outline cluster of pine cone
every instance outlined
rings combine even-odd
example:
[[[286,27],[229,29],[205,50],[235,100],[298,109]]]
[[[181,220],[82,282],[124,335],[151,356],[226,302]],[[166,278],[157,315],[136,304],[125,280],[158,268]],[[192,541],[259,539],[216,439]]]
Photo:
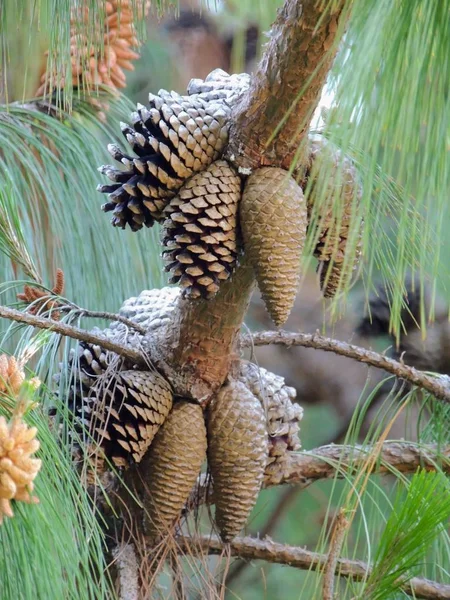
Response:
[[[147,533],[155,539],[168,532],[179,516],[195,484],[205,458],[211,473],[217,525],[224,540],[230,541],[244,526],[264,481],[272,483],[282,476],[287,464],[289,451],[300,449],[298,434],[302,410],[295,402],[295,390],[286,386],[283,379],[246,361],[241,362],[234,375],[223,387],[205,410],[199,405],[174,396],[168,383],[158,373],[133,370],[126,362],[113,366],[113,356],[100,347],[82,342],[72,353],[69,362],[69,381],[61,381],[75,415],[77,432],[85,438],[82,446],[76,449],[77,458],[83,452],[82,467],[88,462],[86,484],[111,482],[109,465],[122,471],[134,463],[145,462],[145,470],[152,473],[151,481],[145,483],[149,493],[146,508],[148,518]],[[176,287],[142,292],[139,297],[126,300],[119,314],[141,324],[150,333],[165,327],[180,295]],[[127,327],[118,321],[99,333],[111,340],[123,339]],[[132,348],[142,345],[144,337],[136,332],[127,341]]]
[[[191,298],[207,300],[219,293],[221,282],[231,277],[243,249],[252,265],[267,308],[277,326],[285,322],[292,307],[300,277],[300,262],[308,226],[314,224],[324,295],[331,296],[352,272],[347,250],[352,212],[356,210],[361,193],[353,166],[323,140],[311,140],[308,169],[301,187],[289,173],[276,167],[262,167],[245,177],[222,157],[227,142],[231,111],[250,83],[247,75],[230,75],[216,69],[204,81],[192,80],[186,97],[162,90],[150,97],[148,106],[139,105],[131,118],[131,125],[120,125],[134,155],[126,154],[115,144],[109,146],[110,153],[124,168],[119,169],[109,165],[99,168],[112,182],[99,188],[110,197],[102,209],[113,214],[112,225],[136,231],[159,221],[163,226],[163,254],[172,277]],[[140,372],[124,362],[111,366],[109,355],[100,347],[81,344],[69,362],[72,410],[90,435],[86,448],[101,472],[108,461],[118,469],[145,460],[147,472],[152,472],[147,503],[148,535],[155,539],[170,530],[187,501],[206,457],[211,475],[216,523],[223,540],[228,542],[243,528],[265,478],[270,482],[281,476],[288,460],[288,452],[299,448],[298,425],[303,410],[294,403],[295,391],[285,386],[283,379],[242,361],[204,411],[201,405],[174,396],[168,383],[155,371]],[[124,304],[122,314],[153,332],[167,322],[180,292],[173,288],[146,293]],[[321,169],[330,159],[336,175],[324,184],[321,180]],[[109,337],[120,336],[120,323],[102,332]],[[136,332],[126,341],[132,346],[142,342]],[[320,202],[320,209],[314,221],[314,210]],[[343,209],[344,215],[335,210],[336,203]]]
[[[102,210],[113,212],[112,225],[124,228],[128,225],[134,231],[162,222],[163,252],[172,283],[178,283],[190,297],[210,299],[219,291],[221,283],[232,275],[243,249],[251,263],[268,310],[276,325],[284,324],[292,307],[300,279],[301,258],[308,226],[312,226],[323,294],[330,298],[347,283],[359,260],[359,238],[351,240],[361,193],[354,166],[323,138],[310,139],[309,162],[300,186],[284,169],[272,167],[259,168],[245,178],[227,161],[221,158],[227,142],[232,108],[248,87],[248,75],[230,75],[216,69],[204,80],[191,80],[186,97],[160,90],[157,95],[150,95],[148,106],[139,105],[131,117],[131,125],[121,124],[122,131],[134,154],[126,154],[116,143],[109,146],[110,153],[125,169],[107,165],[98,169],[113,182],[98,189],[110,197]],[[320,173],[332,174],[324,179]]]

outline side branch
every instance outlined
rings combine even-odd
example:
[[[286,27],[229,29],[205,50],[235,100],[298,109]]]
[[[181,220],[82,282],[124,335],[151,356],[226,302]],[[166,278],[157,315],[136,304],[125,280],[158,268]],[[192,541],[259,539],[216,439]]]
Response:
[[[355,345],[325,337],[318,334],[294,333],[283,331],[270,331],[241,336],[241,347],[262,346],[266,345],[301,346],[335,353],[384,370],[410,383],[427,391],[438,399],[450,402],[450,378],[445,375],[430,376],[423,372],[381,354]]]
[[[374,446],[344,446],[331,444],[308,451],[288,454],[288,460],[281,469],[274,462],[266,472],[264,488],[286,484],[295,484],[298,489],[305,489],[316,481],[335,477],[342,478],[348,473],[356,471],[367,463],[367,459],[374,451]],[[378,459],[374,464],[372,472],[380,475],[392,474],[396,471],[405,474],[414,474],[419,467],[434,472],[437,468],[450,475],[450,445],[442,447],[435,444],[421,445],[410,442],[403,442],[387,441],[382,444]],[[201,477],[186,507],[186,512],[203,503],[211,503],[210,488],[207,480]]]
[[[106,338],[92,333],[88,331],[47,318],[36,316],[13,309],[2,306],[0,306],[0,318],[5,318],[14,321],[19,322],[42,329],[50,330],[61,335],[89,343],[98,345],[127,359],[137,365],[145,366],[147,363],[145,357],[138,352],[130,348],[117,343],[112,342]]]
[[[280,484],[298,484],[302,488],[306,488],[316,480],[331,478],[335,476],[342,478],[345,474],[356,470],[365,464],[368,456],[374,452],[374,446],[341,446],[332,444],[302,453],[290,453],[288,462],[282,473],[271,472],[266,478],[265,487]],[[373,468],[373,473],[386,474],[399,471],[405,474],[414,472],[420,467],[432,471],[436,470],[438,466],[443,472],[450,473],[450,445],[443,447],[434,444],[420,446],[411,442],[396,442],[391,441],[383,443],[378,459]]]
[[[225,545],[215,536],[177,536],[175,540],[180,552],[202,556],[206,554],[217,555],[228,553],[241,559],[254,560],[264,560],[271,563],[282,564],[304,570],[322,571],[327,561],[327,555],[309,551],[304,549],[274,542],[269,539],[260,540],[249,537],[237,538],[229,545]],[[450,599],[450,585],[443,584],[421,578],[412,578],[400,587],[403,591],[414,598],[428,600],[443,600]],[[335,575],[361,582],[370,572],[370,566],[362,561],[340,558],[336,563]]]

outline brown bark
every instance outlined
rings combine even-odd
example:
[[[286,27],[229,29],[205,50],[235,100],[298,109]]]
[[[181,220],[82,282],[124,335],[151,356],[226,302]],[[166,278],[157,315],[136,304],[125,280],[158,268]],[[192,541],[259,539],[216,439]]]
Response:
[[[250,537],[236,538],[231,544],[226,546],[215,536],[200,536],[190,537],[181,535],[176,537],[176,541],[179,551],[191,556],[196,554],[203,557],[205,553],[212,555],[223,555],[226,551],[230,555],[249,560],[264,560],[270,563],[288,565],[292,567],[304,570],[322,571],[327,561],[327,555],[309,551],[305,549],[274,542],[269,539],[255,539]],[[400,587],[405,593],[418,599],[429,600],[450,600],[450,585],[437,582],[422,578],[414,577],[403,583]],[[349,578],[355,581],[363,581],[370,572],[371,567],[364,561],[340,558],[336,564],[335,575],[342,577]]]
[[[254,283],[253,270],[243,261],[236,271],[231,281],[225,281],[215,299],[195,301],[180,298],[178,306],[169,329],[163,332],[164,339],[155,339],[153,333],[149,343],[152,347],[151,356],[172,384],[177,395],[193,398],[204,404],[221,387],[228,373],[233,356],[233,348],[247,309]]]
[[[374,451],[374,446],[345,446],[330,444],[306,452],[290,453],[288,462],[283,465],[282,469],[274,467],[265,477],[264,488],[286,484],[295,484],[297,490],[303,490],[319,480],[335,478],[343,478],[367,464],[367,459]],[[450,446],[439,447],[436,443],[422,446],[409,442],[398,442],[388,441],[383,443],[376,462],[372,467],[372,473],[383,475],[391,474],[396,471],[406,474],[413,474],[420,468],[435,472],[437,466],[445,473],[450,474]],[[210,492],[210,487],[202,476],[186,507],[186,512],[202,503],[210,503],[212,499]]]
[[[337,48],[337,44],[346,22],[346,14],[342,13],[344,1],[337,3],[333,13],[325,9],[326,4],[315,0],[286,0],[271,30],[271,36],[249,91],[236,109],[227,154],[228,160],[234,160],[239,167],[254,168],[263,165],[279,166],[286,169],[290,168],[300,143],[306,134]]]

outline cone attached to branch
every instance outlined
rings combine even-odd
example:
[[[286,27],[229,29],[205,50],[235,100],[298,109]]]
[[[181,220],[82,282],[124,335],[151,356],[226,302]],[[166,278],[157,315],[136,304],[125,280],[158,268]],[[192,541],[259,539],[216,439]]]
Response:
[[[156,435],[145,459],[145,472],[151,473],[151,477],[146,484],[146,490],[148,495],[146,500],[147,534],[153,540],[168,533],[179,516],[197,479],[202,464],[206,456],[206,430],[202,408],[198,405],[184,401],[180,401],[175,403],[171,412],[163,425]]]
[[[269,314],[276,325],[282,325],[287,319],[293,305],[300,279],[301,257],[307,228],[307,211],[302,189],[286,171],[273,167],[263,167],[255,171],[247,180],[240,206],[240,219],[245,251],[253,267],[260,290]]]
[[[113,158],[126,167],[123,171],[107,165],[98,169],[111,180],[112,184],[99,186],[98,191],[109,194],[109,201],[103,205],[104,212],[113,212],[112,225],[125,228],[127,223],[134,232],[145,226],[149,227],[163,218],[163,211],[170,199],[174,197],[186,179],[195,173],[202,171],[220,156],[228,137],[228,117],[230,108],[224,100],[204,100],[201,95],[183,96],[160,89],[158,95],[149,94],[149,106],[138,105],[138,110],[131,115],[132,125],[121,124],[122,132],[136,156],[125,154],[117,145],[111,144],[108,148]]]
[[[224,386],[213,400],[208,409],[208,460],[213,482],[213,497],[216,508],[215,518],[223,542],[229,542],[242,530],[257,499],[263,481],[268,452],[268,444],[265,415],[260,403],[244,384],[233,380]]]
[[[317,137],[310,141],[310,149],[308,175],[308,209],[311,223],[315,223],[317,244],[314,253],[319,261],[320,284],[323,295],[328,298],[332,298],[340,288],[345,288],[357,267],[361,257],[361,240],[363,221],[357,217],[358,208],[362,195],[362,189],[358,179],[356,170],[352,162],[328,142]],[[353,243],[349,244],[350,239]]]
[[[172,407],[173,397],[170,386],[163,377],[154,372],[132,371],[121,371],[114,377],[99,378],[91,392],[76,409],[78,423],[82,423],[92,438],[88,445],[97,458],[96,466],[100,472],[105,467],[103,457],[109,459],[116,467],[125,468],[134,462],[139,463],[148,449],[156,433],[164,422]]]
[[[165,269],[172,272],[171,283],[179,283],[191,297],[212,298],[219,289],[220,282],[229,278],[236,265],[237,253],[236,216],[241,190],[241,181],[234,169],[225,161],[220,160],[215,162],[203,172],[196,175],[187,182],[166,209],[167,218],[164,224],[163,242],[166,248],[163,253],[168,264]]]
[[[41,460],[34,458],[33,454],[39,449],[39,443],[36,438],[37,431],[35,427],[28,427],[19,416],[13,417],[9,424],[4,416],[0,416],[0,525],[2,524],[4,517],[14,517],[11,501],[21,501],[27,503],[38,503],[37,497],[32,496],[33,482],[41,467]]]

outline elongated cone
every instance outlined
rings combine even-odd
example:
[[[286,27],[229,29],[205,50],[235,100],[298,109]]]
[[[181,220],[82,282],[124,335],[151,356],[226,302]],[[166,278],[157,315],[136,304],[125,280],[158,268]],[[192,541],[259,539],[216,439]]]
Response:
[[[314,254],[319,259],[320,285],[324,297],[332,298],[340,287],[345,288],[357,267],[361,257],[361,240],[363,220],[358,220],[357,211],[362,195],[362,188],[358,180],[356,169],[350,159],[342,154],[342,152],[324,139],[317,137],[310,141],[310,150],[308,176],[310,187],[307,200],[310,221],[315,223],[317,242]],[[353,244],[349,243],[353,236]]]
[[[224,386],[210,405],[208,412],[208,460],[213,482],[213,496],[216,509],[215,519],[223,542],[229,542],[242,530],[257,499],[263,481],[265,468],[268,456],[268,437],[264,412],[260,402],[247,388],[243,383],[235,381]]]
[[[183,401],[178,401],[173,407],[172,411],[161,428],[156,435],[150,448],[144,460],[146,472],[151,474],[146,486],[148,497],[146,504],[147,525],[146,532],[153,540],[169,532],[174,523],[177,519],[195,483],[202,464],[206,456],[206,430],[202,408],[198,405]]]
[[[257,281],[268,311],[275,324],[280,326],[287,320],[295,299],[300,277],[300,264],[307,226],[307,211],[302,189],[286,171],[273,167],[264,167],[255,171],[247,180],[240,206],[240,220],[245,250],[255,271]]]

